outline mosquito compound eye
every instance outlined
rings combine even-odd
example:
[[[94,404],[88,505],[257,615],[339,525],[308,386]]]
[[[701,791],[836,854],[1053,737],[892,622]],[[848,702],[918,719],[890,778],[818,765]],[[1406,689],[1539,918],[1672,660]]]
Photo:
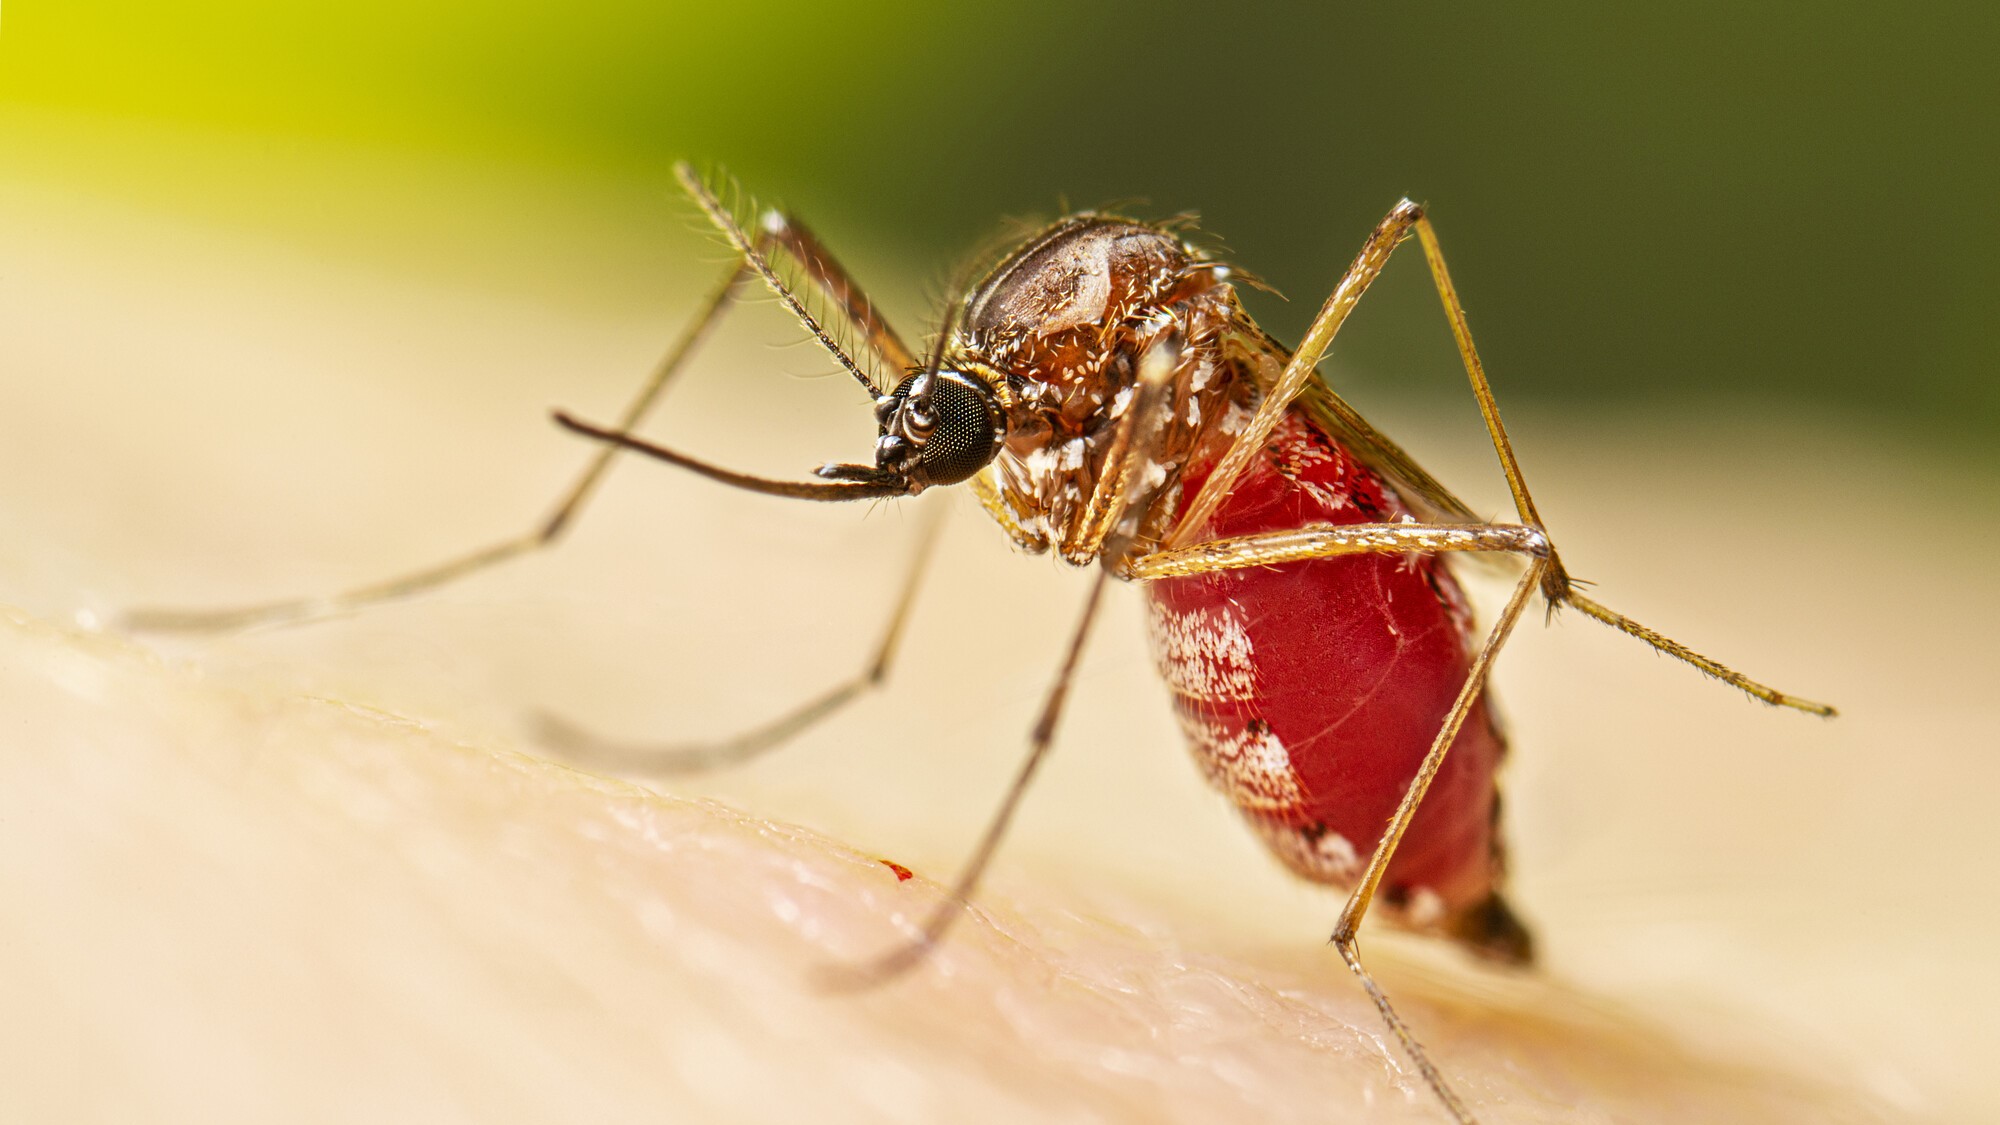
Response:
[[[899,407],[884,425],[884,438],[877,442],[878,463],[887,468],[915,468],[928,485],[946,485],[960,482],[980,471],[997,453],[1005,431],[1000,409],[990,389],[976,378],[954,371],[938,371],[934,377],[918,372],[898,387],[894,395]],[[905,439],[884,447],[891,438]]]
[[[1004,432],[997,403],[985,385],[958,373],[942,373],[933,386],[929,411],[925,412],[932,426],[919,455],[931,484],[955,484],[976,474],[997,454]]]

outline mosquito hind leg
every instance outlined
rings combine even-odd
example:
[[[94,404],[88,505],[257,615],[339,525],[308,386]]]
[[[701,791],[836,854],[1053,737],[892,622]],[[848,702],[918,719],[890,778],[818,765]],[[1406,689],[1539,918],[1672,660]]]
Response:
[[[727,738],[697,743],[661,744],[626,743],[601,737],[557,716],[540,713],[533,722],[536,739],[573,764],[620,774],[658,777],[687,775],[745,763],[777,749],[886,682],[906,629],[913,604],[939,540],[944,517],[941,510],[925,527],[887,625],[868,662],[855,675],[765,723]]]
[[[1781,692],[1750,678],[1578,593],[1572,588],[1567,592],[1564,603],[1593,618],[1643,642],[1660,652],[1685,662],[1703,673],[1768,704],[1790,708],[1827,718],[1835,717],[1838,713],[1835,707]]]
[[[1130,560],[1122,570],[1127,577],[1144,581],[1203,574],[1222,570],[1277,566],[1307,560],[1361,554],[1498,553],[1537,559],[1547,558],[1548,540],[1540,528],[1501,524],[1381,523],[1377,524],[1313,525],[1202,542],[1186,547],[1157,551]]]
[[[1509,486],[1521,524],[1538,529],[1544,528],[1506,431],[1488,379],[1474,345],[1465,312],[1447,268],[1436,232],[1422,206],[1405,198],[1379,222],[1322,307],[1295,353],[1250,419],[1184,511],[1164,546],[1171,551],[1188,547],[1236,481],[1263,448],[1270,434],[1311,380],[1342,325],[1382,271],[1398,245],[1413,233],[1419,240],[1473,391]],[[1834,708],[1772,689],[1578,594],[1553,545],[1546,552],[1539,586],[1551,608],[1569,605],[1764,702],[1825,716],[1834,715]],[[1455,497],[1441,495],[1445,510],[1456,506]]]
[[[1461,727],[1482,692],[1493,660],[1511,633],[1549,561],[1537,556],[1519,582],[1469,669],[1466,680],[1344,908],[1331,939],[1347,966],[1355,973],[1386,1022],[1431,1089],[1461,1124],[1475,1120],[1361,962],[1357,933],[1396,850]]]
[[[1465,312],[1447,268],[1435,229],[1419,207],[1410,222],[1419,240],[1470,383],[1515,502],[1522,523],[1541,529],[1542,523],[1500,415],[1495,398],[1472,338]],[[1552,546],[1541,581],[1542,592],[1551,608],[1568,605],[1761,701],[1826,717],[1837,714],[1833,707],[1784,693],[1752,679],[1578,593]]]
[[[1549,563],[1549,543],[1539,527],[1520,525],[1393,524],[1319,525],[1224,539],[1160,551],[1128,561],[1123,569],[1130,578],[1152,580],[1350,555],[1467,552],[1509,554],[1527,559],[1528,566],[1472,663],[1461,687],[1346,904],[1331,939],[1430,1088],[1459,1122],[1472,1122],[1472,1116],[1361,961],[1357,934],[1396,850],[1460,730],[1482,693],[1493,661],[1511,633]],[[1496,958],[1522,963],[1530,957],[1529,936],[1500,899],[1489,900],[1486,917],[1468,920],[1477,931],[1466,935]]]

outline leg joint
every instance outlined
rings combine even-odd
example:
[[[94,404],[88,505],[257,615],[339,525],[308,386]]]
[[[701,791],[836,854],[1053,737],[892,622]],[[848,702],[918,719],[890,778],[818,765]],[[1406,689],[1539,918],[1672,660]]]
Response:
[[[1522,552],[1538,559],[1548,559],[1554,555],[1554,549],[1545,529],[1538,526],[1524,525],[1522,531]]]

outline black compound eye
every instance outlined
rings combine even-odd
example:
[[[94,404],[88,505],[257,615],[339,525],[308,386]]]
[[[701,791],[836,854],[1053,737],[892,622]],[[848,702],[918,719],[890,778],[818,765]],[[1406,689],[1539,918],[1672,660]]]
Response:
[[[999,407],[990,390],[976,379],[955,371],[940,371],[928,382],[926,401],[921,402],[905,397],[923,374],[913,375],[896,389],[896,398],[903,403],[899,415],[904,432],[917,442],[917,460],[926,484],[945,485],[961,482],[976,474],[997,454],[1004,433]]]

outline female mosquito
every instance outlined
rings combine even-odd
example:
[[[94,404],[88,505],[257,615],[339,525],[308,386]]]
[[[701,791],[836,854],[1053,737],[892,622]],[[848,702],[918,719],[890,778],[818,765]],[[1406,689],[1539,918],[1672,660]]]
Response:
[[[1581,595],[1565,571],[1516,461],[1431,224],[1420,205],[1403,200],[1375,227],[1294,351],[1265,334],[1239,306],[1232,272],[1167,227],[1097,212],[1068,216],[1017,247],[950,309],[936,347],[920,360],[801,222],[774,210],[746,223],[684,164],[681,183],[735,249],[737,260],[616,424],[601,427],[558,413],[561,425],[604,444],[549,517],[526,534],[431,568],[332,596],[222,611],[140,611],[134,627],[207,631],[302,620],[428,589],[556,541],[622,449],[644,453],[742,490],[815,501],[900,497],[964,482],[1017,546],[1097,571],[1010,788],[952,889],[914,939],[842,979],[873,984],[913,966],[940,939],[972,893],[1049,746],[1102,592],[1112,577],[1146,584],[1154,649],[1197,764],[1280,860],[1299,876],[1350,890],[1331,940],[1431,1089],[1459,1122],[1472,1116],[1361,962],[1357,929],[1372,907],[1403,927],[1449,938],[1479,955],[1518,965],[1533,960],[1530,933],[1505,900],[1496,772],[1507,747],[1483,697],[1490,666],[1533,595],[1606,623],[1764,702],[1831,717],[1833,709],[1761,685]],[[807,482],[750,477],[641,440],[631,433],[751,277],[759,278],[871,397],[880,430],[871,464],[829,464]],[[1485,522],[1317,377],[1317,364],[1399,243],[1417,236],[1515,504],[1518,523]],[[885,680],[929,546],[925,546],[874,657],[859,675],[760,728],[719,744],[649,749],[654,771],[703,768],[763,753]],[[1458,551],[1518,559],[1526,568],[1482,641],[1446,559]],[[577,756],[626,756],[633,751],[553,723],[548,738]]]

